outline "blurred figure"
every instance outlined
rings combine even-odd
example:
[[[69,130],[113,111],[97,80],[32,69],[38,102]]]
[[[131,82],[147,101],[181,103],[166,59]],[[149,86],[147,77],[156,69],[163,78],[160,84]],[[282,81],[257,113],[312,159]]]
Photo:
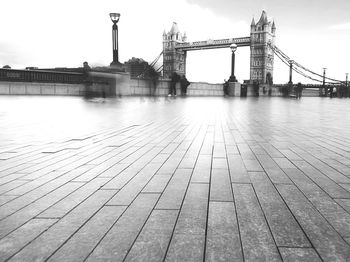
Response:
[[[299,82],[296,87],[296,98],[300,99],[302,96],[303,87],[301,83]]]
[[[228,92],[229,86],[228,80],[227,82],[225,78],[224,80],[223,87],[224,96],[228,96]]]
[[[88,63],[89,62],[84,61],[86,62],[83,62],[83,70],[86,71],[90,71],[91,69],[91,68]]]
[[[259,96],[259,92],[260,86],[258,85],[260,85],[258,81],[254,80],[253,83],[253,89],[256,97],[257,96],[258,97]]]
[[[272,89],[273,88],[269,87],[268,94],[268,96],[272,96]]]
[[[332,84],[330,87],[329,94],[330,98],[334,97],[333,96],[334,87]]]
[[[173,72],[171,76],[170,89],[169,96],[173,96],[172,95],[176,96],[176,83],[179,81],[180,77],[176,72]]]
[[[186,96],[187,94],[187,88],[190,84],[190,83],[185,76],[186,75],[182,75],[180,81],[181,90],[181,94],[182,96]]]

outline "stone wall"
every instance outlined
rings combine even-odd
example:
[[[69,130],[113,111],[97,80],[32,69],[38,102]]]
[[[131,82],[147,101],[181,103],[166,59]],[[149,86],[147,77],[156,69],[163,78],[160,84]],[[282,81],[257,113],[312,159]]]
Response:
[[[130,95],[130,74],[123,72],[114,73],[108,72],[89,72],[88,81],[90,84],[87,89],[91,90],[98,95],[98,92],[104,92],[107,96],[111,96]]]
[[[222,96],[224,95],[223,90],[223,84],[212,84],[204,82],[193,82],[188,88],[188,92],[187,90],[188,95],[193,96]]]
[[[170,79],[162,79],[158,81],[155,88],[151,80],[135,78],[131,78],[129,73],[123,72],[114,72],[110,70],[89,71],[84,73],[41,71],[0,69],[0,95],[49,95],[106,97],[121,96],[167,96],[169,93]],[[213,84],[202,82],[193,82],[188,86],[187,93],[188,96],[223,96],[223,83]],[[260,85],[259,92],[259,96],[282,96],[279,88],[285,85],[278,85],[268,86]],[[229,96],[240,96],[241,90],[240,83],[230,83],[229,92]],[[256,96],[252,84],[244,83],[242,91],[247,90],[247,96]],[[318,89],[304,89],[303,96],[318,96]],[[181,95],[180,87],[180,83],[177,83],[177,95]],[[16,76],[15,80],[12,76]]]
[[[76,96],[80,96],[84,95],[85,89],[84,84],[70,84],[48,83],[22,82],[4,82],[0,81],[0,95],[57,95]]]
[[[38,82],[25,81],[21,80],[15,81],[0,81],[0,95],[51,95],[92,96],[148,96],[152,95],[159,96],[167,96],[169,93],[170,79],[162,79],[158,81],[156,87],[154,87],[152,81],[145,79],[131,78],[129,73],[122,72],[94,71],[90,71],[84,79],[81,79],[81,83],[55,83],[51,81],[45,82],[44,81]],[[187,91],[187,96],[223,96],[223,84],[212,84],[201,82],[196,82],[189,85]],[[177,95],[181,95],[180,87],[180,83],[176,83]],[[45,74],[45,72],[40,72],[41,74]],[[28,73],[26,70],[24,73]]]
[[[130,79],[130,95],[134,95],[136,96],[143,95],[147,96],[151,95],[160,96],[165,96],[169,94],[170,80],[166,79],[158,81],[156,88],[154,88],[152,83],[148,80],[140,79]],[[201,82],[194,82],[189,85],[187,91],[187,96],[223,96],[223,84],[212,84]],[[177,91],[177,95],[181,95],[180,85],[178,82],[176,86]]]
[[[91,72],[85,82],[80,84],[62,83],[28,82],[0,81],[0,95],[51,95],[74,96],[115,96],[118,91],[118,93],[129,94],[129,85],[130,79],[129,75],[125,73],[115,74],[95,72]]]
[[[158,81],[156,88],[154,88],[150,80],[145,79],[131,78],[129,74],[124,72],[116,73],[90,72],[89,77],[86,82],[81,84],[24,82],[18,82],[0,81],[0,95],[52,95],[75,96],[124,96],[148,96],[152,95],[159,96],[167,96],[169,93],[170,79],[162,79]],[[202,82],[192,82],[188,87],[187,92],[187,96],[223,96],[223,83],[213,84]],[[318,96],[318,89],[304,89],[303,96]],[[274,85],[272,88],[271,96],[281,96],[278,85]],[[263,91],[263,85],[261,85],[259,91],[259,96],[269,96],[268,91],[269,87],[265,88],[265,94]],[[254,96],[253,86],[248,85],[247,96]],[[177,82],[177,95],[181,95],[180,84]],[[234,96],[238,96],[238,87],[237,89]]]

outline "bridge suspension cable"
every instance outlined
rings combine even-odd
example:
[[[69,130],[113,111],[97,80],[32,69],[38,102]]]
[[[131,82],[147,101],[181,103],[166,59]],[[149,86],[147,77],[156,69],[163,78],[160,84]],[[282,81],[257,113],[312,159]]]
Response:
[[[159,60],[163,53],[163,51],[161,51],[161,52],[154,60],[154,61],[149,65],[153,67]]]
[[[163,65],[159,66],[156,70],[157,72],[161,72],[163,69]]]
[[[148,66],[148,67],[145,68],[141,73],[137,75],[138,79],[140,77],[144,77],[147,72],[149,72],[150,68],[154,68],[151,70],[157,71],[155,72],[159,73],[161,72],[163,68],[163,64],[161,64],[158,68],[156,65],[163,54],[163,50]]]
[[[307,75],[301,71],[294,67],[292,69],[299,74],[305,77],[314,81],[321,82],[322,82],[322,80],[316,79],[311,77]],[[278,52],[275,52],[276,56],[285,64],[289,67],[289,63],[286,61],[289,61],[289,57],[287,60],[285,56],[284,58],[283,55]]]
[[[293,61],[292,64],[296,66],[292,67],[293,71],[294,71],[303,76],[314,81],[321,82],[321,83],[324,81],[315,78],[305,73],[306,72],[311,73],[311,74],[328,80],[333,82],[325,82],[327,83],[334,84],[334,82],[339,83],[343,83],[343,81],[327,77],[326,77],[311,70],[303,66],[294,60],[293,60],[276,46],[273,46],[270,42],[269,45],[270,47],[276,55],[282,62],[288,66],[289,66],[290,62]],[[304,70],[305,72],[301,71]]]

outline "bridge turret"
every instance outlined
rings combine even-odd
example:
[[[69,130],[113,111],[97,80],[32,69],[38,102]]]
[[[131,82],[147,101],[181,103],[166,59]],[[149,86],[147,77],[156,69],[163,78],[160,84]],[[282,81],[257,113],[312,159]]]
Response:
[[[255,29],[255,21],[253,16],[251,24],[251,30]]]
[[[187,41],[187,36],[185,31],[182,37],[182,41],[185,42]]]
[[[272,28],[271,32],[272,30],[272,34],[275,34],[276,28],[274,20],[273,22],[271,30]]]
[[[276,27],[274,21],[268,18],[265,11],[263,11],[259,20],[255,25],[251,24],[251,49],[250,64],[250,81],[258,81],[263,84],[267,83],[271,78],[272,80],[273,72],[274,54],[272,49],[270,48],[270,44],[274,45],[275,39],[275,35]]]
[[[260,18],[258,22],[258,24],[264,25],[268,23],[268,21],[267,16],[265,11],[263,10]]]
[[[180,75],[185,75],[185,68],[186,52],[175,48],[176,44],[185,42],[187,38],[186,34],[182,34],[179,29],[176,22],[173,22],[173,25],[168,33],[163,32],[163,76],[168,79],[174,71]]]

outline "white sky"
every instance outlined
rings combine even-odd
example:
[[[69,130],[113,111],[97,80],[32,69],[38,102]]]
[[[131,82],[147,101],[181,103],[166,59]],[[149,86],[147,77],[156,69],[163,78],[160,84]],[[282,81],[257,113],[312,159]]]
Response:
[[[109,65],[112,59],[111,22],[109,18],[109,12],[120,12],[121,16],[119,23],[119,61],[124,62],[133,57],[138,57],[150,62],[161,52],[163,30],[169,31],[174,20],[178,23],[180,31],[186,31],[189,41],[249,36],[251,20],[253,16],[258,20],[264,8],[269,17],[274,17],[277,29],[276,36],[276,45],[297,62],[322,74],[322,67],[327,67],[327,76],[345,80],[345,73],[350,71],[350,56],[349,52],[350,36],[350,6],[346,0],[333,0],[332,8],[328,7],[330,1],[318,0],[310,0],[307,5],[303,0],[287,1],[294,3],[287,6],[285,1],[269,0],[247,0],[243,3],[225,0],[178,0],[174,1],[166,0],[102,0],[98,1],[90,0],[16,0],[6,1],[2,0],[0,12],[0,66],[8,64],[13,68],[23,68],[27,66],[48,67],[80,67],[85,60],[91,65]],[[229,77],[231,56],[230,49],[219,49],[187,52],[187,78],[192,81],[221,82]],[[236,77],[241,81],[249,78],[249,46],[237,49],[236,58]],[[284,83],[288,81],[288,68],[275,58],[274,83]],[[295,75],[292,80],[306,82],[305,78],[300,78]]]

